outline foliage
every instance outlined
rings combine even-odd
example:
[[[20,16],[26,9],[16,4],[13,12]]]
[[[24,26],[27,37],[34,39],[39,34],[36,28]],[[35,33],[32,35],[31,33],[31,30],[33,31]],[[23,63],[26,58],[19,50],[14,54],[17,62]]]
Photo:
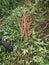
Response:
[[[0,0],[0,17],[4,17],[2,16],[6,14],[7,15],[9,15],[10,14],[10,10],[11,11],[17,7],[18,1],[16,0]]]
[[[21,1],[23,0],[18,1],[20,0],[0,0],[0,18],[4,16],[2,15],[6,15],[6,16],[10,14],[10,12],[18,6],[21,6],[22,4],[27,5],[23,2],[27,1],[25,0]],[[34,1],[31,0],[31,2],[35,4],[38,3],[42,3],[43,4],[44,2],[44,5],[49,6],[49,0],[32,0]],[[27,0],[28,1],[30,0]],[[28,4],[28,3],[27,2],[27,4]]]
[[[16,8],[17,7],[13,5],[16,5],[16,0],[11,0],[11,2],[14,4],[11,4],[10,5],[10,0],[5,0],[1,1],[1,0],[0,1],[1,8],[0,6],[1,10],[0,11],[1,16],[0,14],[1,18],[0,16],[1,19],[2,15],[4,12],[7,13],[9,12],[10,15],[9,15],[1,22],[0,23],[0,36],[6,39],[7,41],[8,42],[13,45],[13,52],[11,52],[7,51],[4,47],[0,45],[0,65],[49,65],[49,41],[45,43],[44,40],[40,39],[36,34],[35,28],[37,24],[37,23],[42,22],[49,16],[49,8],[47,7],[46,9],[43,5],[42,8],[40,4],[35,5],[35,3],[31,6],[27,7],[29,6],[23,6],[23,8],[20,4],[20,6]],[[22,39],[21,40],[20,34],[18,22],[19,17],[21,17],[22,12],[26,12],[27,11],[28,12],[29,11],[32,16],[32,22],[30,28],[31,32],[32,33],[28,34],[28,38]],[[3,4],[6,4],[5,7]],[[40,0],[43,2],[44,2],[44,1]],[[46,0],[47,3],[48,0]],[[14,3],[12,2],[14,1]],[[7,10],[8,12],[6,12]],[[1,3],[2,2],[2,5]]]

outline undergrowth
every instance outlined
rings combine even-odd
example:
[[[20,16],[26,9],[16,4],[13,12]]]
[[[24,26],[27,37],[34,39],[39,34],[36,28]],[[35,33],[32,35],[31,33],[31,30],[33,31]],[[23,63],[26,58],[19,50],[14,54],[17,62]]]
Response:
[[[8,42],[13,45],[13,52],[10,52],[7,50],[2,46],[0,46],[0,65],[49,65],[49,42],[46,43],[36,35],[36,33],[34,29],[35,29],[36,22],[37,22],[45,20],[44,15],[41,14],[44,14],[42,13],[46,11],[47,10],[43,11],[42,12],[42,7],[41,10],[41,12],[39,10],[40,10],[40,9],[38,10],[37,10],[38,9],[33,6],[29,8],[27,7],[19,7],[12,11],[11,15],[10,15],[6,18],[0,23],[1,27],[0,25],[0,36],[7,40],[7,42]],[[33,18],[31,26],[31,30],[30,28],[31,31],[31,34],[28,34],[28,38],[24,39],[21,39],[20,34],[18,22],[18,20],[21,15],[22,11],[30,11],[31,15],[32,13],[34,17],[31,18]],[[39,11],[40,16],[39,14],[38,16],[37,14],[39,12],[35,12],[38,11]],[[42,16],[43,16],[43,20],[42,17]],[[38,17],[37,19],[37,15]]]

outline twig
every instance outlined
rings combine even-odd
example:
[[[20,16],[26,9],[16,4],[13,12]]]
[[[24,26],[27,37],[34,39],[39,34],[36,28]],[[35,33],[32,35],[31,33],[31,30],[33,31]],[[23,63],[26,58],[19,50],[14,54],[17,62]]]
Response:
[[[10,22],[5,22],[5,23],[0,25],[0,28],[8,24]]]
[[[7,16],[3,16],[0,20],[0,22],[4,20],[6,17]]]

